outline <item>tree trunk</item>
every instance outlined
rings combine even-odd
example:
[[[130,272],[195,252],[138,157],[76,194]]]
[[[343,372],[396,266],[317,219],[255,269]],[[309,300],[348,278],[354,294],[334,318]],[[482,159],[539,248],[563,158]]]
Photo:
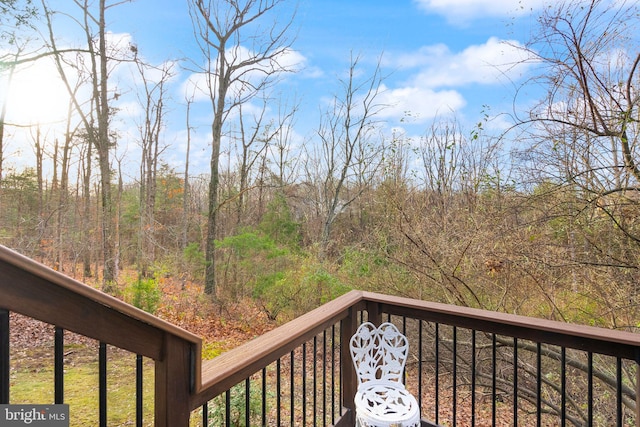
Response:
[[[91,260],[92,250],[92,245],[89,243],[91,239],[87,239],[90,230],[91,214],[91,190],[90,185],[92,169],[92,145],[91,140],[87,141],[87,146],[85,160],[85,168],[83,178],[82,192],[83,194],[83,209],[84,213],[81,218],[82,224],[82,229],[85,239],[82,245],[83,279],[92,276]]]
[[[65,228],[68,197],[68,179],[72,135],[68,125],[65,135],[65,141],[62,150],[62,157],[60,175],[61,173],[60,182],[59,197],[58,201],[56,246],[57,248],[56,261],[59,271],[63,271],[64,251],[63,238],[66,234],[62,231]],[[69,118],[72,116],[69,113]]]
[[[97,102],[98,108],[97,115],[98,121],[97,150],[101,179],[102,224],[103,278],[103,283],[102,287],[105,292],[111,292],[115,290],[115,282],[117,278],[117,270],[114,228],[114,210],[111,185],[110,146],[108,127],[109,121],[108,89],[107,84],[108,77],[106,43],[105,0],[100,0],[99,41],[99,51],[100,79],[94,90],[98,93]]]
[[[185,158],[184,186],[183,189],[183,218],[182,241],[182,249],[184,250],[188,244],[188,237],[189,221],[188,217],[189,199],[189,162],[191,138],[190,117],[190,109],[192,100],[187,100],[186,122],[187,132],[187,144]]]
[[[206,263],[205,276],[205,293],[215,296],[216,286],[215,253],[215,240],[217,236],[218,202],[219,172],[219,163],[222,128],[222,113],[218,114],[216,111],[212,127],[212,153],[210,167],[211,176],[209,187],[209,198],[207,224],[208,225],[206,249],[205,259]],[[224,110],[224,93],[218,100],[218,110]]]

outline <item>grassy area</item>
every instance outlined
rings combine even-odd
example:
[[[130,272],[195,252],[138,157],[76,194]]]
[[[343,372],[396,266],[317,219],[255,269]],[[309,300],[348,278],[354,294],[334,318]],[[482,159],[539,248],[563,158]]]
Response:
[[[97,349],[83,346],[65,347],[65,378],[64,389],[65,403],[70,404],[70,426],[85,426],[98,425],[98,387],[99,383],[98,370]],[[53,358],[48,356],[50,352],[46,349],[32,349],[12,366],[11,377],[10,402],[16,404],[46,404],[54,402],[54,381]],[[107,371],[107,414],[109,426],[120,426],[135,425],[135,355],[121,351],[114,351],[109,347]],[[144,360],[143,391],[144,425],[153,426],[153,414],[154,368],[152,360]]]

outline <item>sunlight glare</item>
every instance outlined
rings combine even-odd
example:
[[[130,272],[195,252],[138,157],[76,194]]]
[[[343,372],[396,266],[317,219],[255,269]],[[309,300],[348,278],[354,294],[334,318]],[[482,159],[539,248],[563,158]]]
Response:
[[[42,124],[53,124],[65,120],[68,108],[69,96],[64,84],[58,75],[54,67],[50,65],[36,63],[28,67],[17,69],[14,74],[8,92],[7,117],[5,121],[19,125]]]

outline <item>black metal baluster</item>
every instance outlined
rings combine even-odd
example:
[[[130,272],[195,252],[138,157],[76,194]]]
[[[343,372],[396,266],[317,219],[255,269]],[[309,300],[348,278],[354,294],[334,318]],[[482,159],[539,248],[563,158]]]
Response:
[[[622,360],[620,357],[616,357],[616,425],[620,427],[623,425],[623,415],[622,392]]]
[[[202,411],[203,427],[208,427],[209,422],[208,417],[208,402],[205,402],[202,407]]]
[[[495,333],[492,336],[492,426],[496,426],[496,376],[497,374],[496,359],[497,339]]]
[[[542,427],[542,373],[542,357],[541,344],[542,343],[538,342],[536,352],[536,423],[537,427]]]
[[[64,404],[64,329],[55,326],[54,333],[54,404]]]
[[[336,343],[336,328],[335,323],[332,327],[331,352],[331,422],[335,424],[336,416],[335,410],[336,406],[335,397],[336,394],[335,389],[336,385],[335,382],[336,374],[335,369],[336,363],[335,359],[336,349],[335,341]]]
[[[407,333],[406,332],[406,328],[407,320],[406,316],[402,316],[402,333],[406,338]],[[406,370],[406,363],[402,374],[402,382],[406,387],[406,377],[407,379]]]
[[[439,424],[439,324],[435,322],[435,403],[434,407],[435,415],[435,424]]]
[[[313,398],[313,426],[316,427],[317,425],[317,365],[317,334],[313,339],[313,386],[312,390]]]
[[[302,384],[302,425],[306,427],[306,413],[307,403],[306,388],[307,390],[306,383],[307,385],[306,376],[307,378],[306,371],[306,362],[307,346],[306,342],[302,344],[302,376],[301,380]]]
[[[475,425],[476,419],[476,359],[476,331],[471,329],[471,343],[472,349],[471,372],[471,423],[472,427],[476,426]]]
[[[323,332],[323,343],[322,372],[323,370],[322,379],[322,418],[323,422],[322,423],[323,427],[326,427],[327,403],[327,397],[326,393],[327,381],[326,374],[327,376],[327,333],[326,328]]]
[[[99,425],[102,427],[107,427],[107,344],[100,341],[99,346]]]
[[[453,335],[452,364],[452,423],[454,427],[456,426],[457,418],[457,327],[453,326]]]
[[[561,346],[561,426],[564,427],[566,426],[566,348]]]
[[[9,404],[10,382],[10,346],[9,311],[5,309],[0,309],[0,404]]]
[[[421,409],[422,407],[422,398],[423,368],[423,321],[418,319],[418,404]]]
[[[142,427],[143,425],[144,412],[143,411],[143,355],[136,355],[136,427]]]
[[[262,397],[261,395],[262,401],[262,414],[261,416],[262,426],[266,426],[267,424],[266,416],[267,412],[267,369],[266,367],[262,369]]]
[[[279,357],[276,362],[276,398],[277,412],[276,416],[277,420],[276,419],[278,427],[282,425],[281,422],[281,360]]]
[[[295,415],[294,413],[295,409],[295,396],[294,389],[295,391],[294,359],[294,350],[292,350],[290,354],[290,423],[291,427],[294,427]]]
[[[588,392],[587,398],[588,400],[587,405],[588,415],[587,413],[588,419],[588,424],[589,426],[593,425],[593,353],[589,351],[587,355],[588,363],[587,371],[588,379],[588,389],[587,394]]]
[[[514,336],[513,341],[513,425],[516,426],[518,425],[518,340]]]
[[[250,426],[250,417],[251,413],[250,400],[251,389],[250,388],[250,378],[246,378],[245,381],[245,426],[248,427]]]
[[[230,427],[232,426],[231,421],[231,391],[230,389],[226,391],[225,396],[225,425],[226,427]]]

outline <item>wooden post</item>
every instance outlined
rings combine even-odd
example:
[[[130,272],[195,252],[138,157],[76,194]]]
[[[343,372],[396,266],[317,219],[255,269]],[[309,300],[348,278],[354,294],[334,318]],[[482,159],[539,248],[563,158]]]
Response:
[[[155,427],[188,427],[190,415],[190,398],[192,385],[191,352],[191,343],[170,334],[165,334],[162,359],[155,364]]]
[[[340,334],[340,353],[342,384],[342,407],[349,410],[351,418],[355,411],[355,405],[354,400],[358,385],[356,373],[352,360],[349,346],[350,340],[357,328],[357,317],[353,308],[349,308],[349,316],[345,318],[341,321]],[[350,425],[355,424],[355,419],[350,421]]]
[[[640,349],[637,349],[636,360],[636,412],[635,416],[636,420],[636,427],[640,427]]]
[[[5,309],[0,308],[0,404],[8,404],[9,402],[10,365],[9,359],[10,355],[9,322],[9,311]]]
[[[368,320],[372,323],[377,327],[382,323],[382,315],[380,309],[379,303],[375,302],[367,302],[366,307],[368,314]]]

